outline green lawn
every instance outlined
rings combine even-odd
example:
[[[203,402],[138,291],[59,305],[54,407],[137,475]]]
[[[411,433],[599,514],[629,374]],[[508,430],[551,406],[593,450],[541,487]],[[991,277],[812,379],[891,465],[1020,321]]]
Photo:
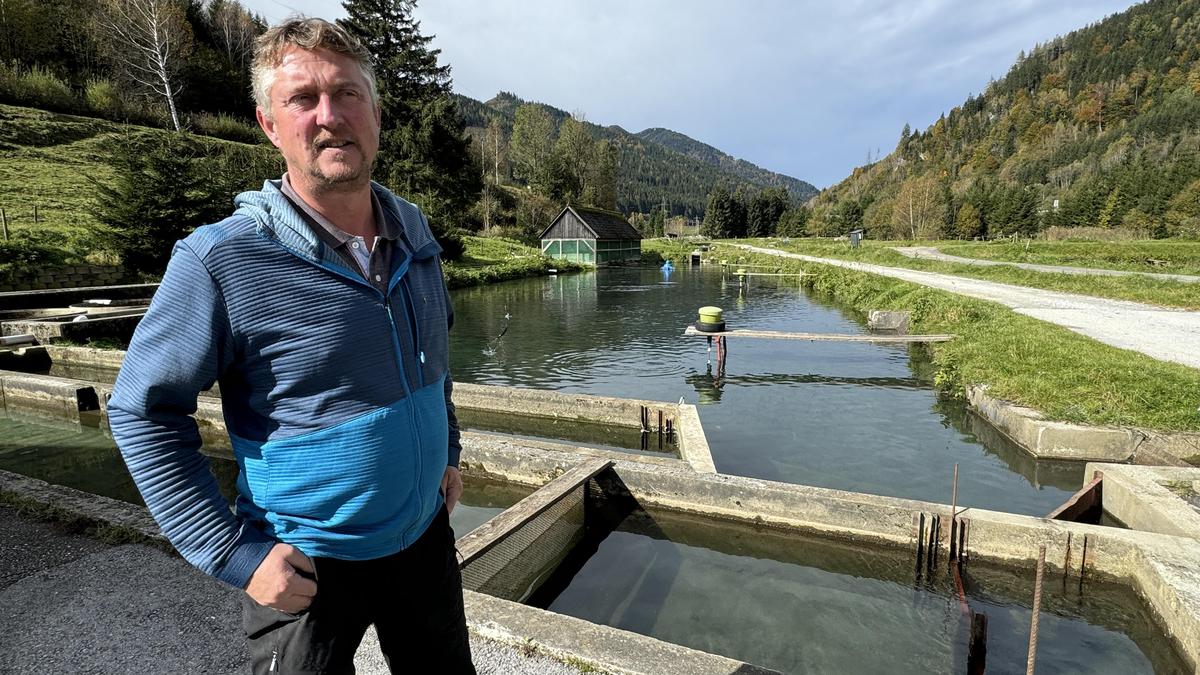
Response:
[[[988,384],[992,395],[1037,409],[1054,419],[1085,424],[1124,425],[1163,430],[1200,430],[1200,370],[1160,361],[1134,352],[1113,348],[1058,326],[1022,316],[1003,306],[880,276],[748,252],[722,244],[711,253],[713,259],[815,272],[802,278],[808,286],[862,312],[874,309],[911,310],[913,333],[953,333],[956,339],[932,346],[936,384],[948,395],[961,397],[967,384]],[[838,242],[812,242],[802,252],[822,255]],[[884,255],[875,244],[862,249],[864,258]]]
[[[735,242],[821,257],[844,259],[889,266],[943,273],[1016,285],[1102,297],[1135,301],[1160,306],[1200,310],[1200,285],[1154,279],[1142,276],[1120,277],[1046,273],[1005,266],[988,267],[909,258],[895,251],[892,247],[910,245],[911,242],[865,240],[858,249],[852,249],[847,242],[828,239],[793,239],[787,242],[777,239],[743,239]],[[1079,242],[1046,242],[1049,247],[1075,245]],[[1188,250],[1193,242],[1169,242]],[[1123,243],[1102,243],[1107,247],[1120,247]],[[920,245],[938,246],[937,242],[916,242]],[[1138,242],[1138,244],[1152,244],[1156,247],[1165,242]],[[949,246],[940,249],[952,253]]]
[[[94,216],[97,205],[94,180],[103,182],[111,179],[112,171],[104,162],[102,150],[104,144],[124,133],[123,126],[106,121],[10,106],[0,105],[0,151],[5,157],[0,163],[0,206],[8,216],[10,235],[30,234],[81,258],[100,258],[95,262],[112,262],[104,258],[105,231]],[[38,209],[38,222],[34,222],[34,206]]]

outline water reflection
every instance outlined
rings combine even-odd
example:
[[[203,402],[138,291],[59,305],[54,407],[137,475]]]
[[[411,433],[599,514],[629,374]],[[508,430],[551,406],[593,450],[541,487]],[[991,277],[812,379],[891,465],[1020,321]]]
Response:
[[[969,506],[1043,515],[1065,500],[1082,479],[1082,467],[1036,462],[1005,441],[972,426],[960,405],[939,401],[929,384],[931,367],[920,348],[881,344],[729,339],[725,369],[703,339],[681,337],[701,306],[722,306],[729,327],[798,332],[865,333],[865,317],[799,289],[792,277],[753,277],[747,285],[711,269],[678,268],[664,284],[660,270],[620,268],[551,278],[530,279],[453,292],[457,323],[451,333],[451,368],[459,381],[702,404],[700,412],[717,468],[722,472],[781,481],[937,501],[949,502],[951,467],[960,463],[960,501]],[[508,326],[491,355],[482,352]]]

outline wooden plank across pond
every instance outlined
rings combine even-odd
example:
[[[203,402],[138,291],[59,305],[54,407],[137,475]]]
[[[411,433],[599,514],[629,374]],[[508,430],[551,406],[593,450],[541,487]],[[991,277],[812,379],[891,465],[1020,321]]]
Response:
[[[953,335],[945,334],[923,335],[873,335],[822,333],[807,333],[749,330],[736,330],[716,332],[703,332],[690,325],[683,332],[684,337],[730,337],[791,340],[826,341],[881,343],[943,342],[953,339]]]
[[[460,557],[460,567],[464,567],[490,550],[505,538],[542,513],[590,479],[613,465],[612,460],[590,459],[578,464],[519,502],[456,541]]]

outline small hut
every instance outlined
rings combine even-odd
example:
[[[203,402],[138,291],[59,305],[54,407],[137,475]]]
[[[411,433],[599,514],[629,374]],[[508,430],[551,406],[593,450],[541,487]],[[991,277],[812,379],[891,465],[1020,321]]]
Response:
[[[601,265],[606,263],[640,259],[641,253],[640,244],[642,236],[620,213],[590,207],[566,206],[540,235],[542,253],[548,256],[569,261]]]

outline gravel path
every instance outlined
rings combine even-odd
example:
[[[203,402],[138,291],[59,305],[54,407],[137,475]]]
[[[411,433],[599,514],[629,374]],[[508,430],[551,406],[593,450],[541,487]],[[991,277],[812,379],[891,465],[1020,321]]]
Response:
[[[738,246],[749,251],[824,264],[891,277],[975,298],[997,302],[1028,316],[1060,325],[1109,345],[1142,353],[1157,359],[1200,368],[1200,312],[1179,310],[1120,300],[1114,300],[1004,284],[949,275],[809,256],[744,245]]]
[[[1033,271],[1082,275],[1117,276],[1142,276],[1155,279],[1187,283],[1200,283],[1200,276],[1173,274],[1137,272],[1106,269],[1024,263],[967,258],[946,254],[933,247],[894,247],[893,250],[911,258],[935,260],[939,261],[984,266],[994,266],[1005,265]]]
[[[0,637],[0,673],[15,675],[53,673],[109,675],[131,673],[193,673],[209,675],[239,675],[249,672],[241,627],[240,592],[208,577],[179,558],[150,547],[135,544],[112,546],[27,517],[0,503]],[[471,643],[474,663],[480,674],[578,675],[579,670],[561,662],[472,634]],[[355,658],[356,670],[363,675],[389,674],[373,629],[365,638]]]

